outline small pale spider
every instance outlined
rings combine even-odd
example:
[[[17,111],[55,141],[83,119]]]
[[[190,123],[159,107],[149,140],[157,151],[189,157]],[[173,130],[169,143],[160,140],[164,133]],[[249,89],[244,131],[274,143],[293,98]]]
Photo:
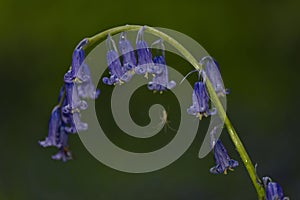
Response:
[[[159,124],[157,125],[157,129],[158,129],[163,126],[164,126],[164,130],[166,133],[168,128],[173,131],[176,132],[177,132],[177,130],[171,127],[170,124],[171,122],[167,119],[168,115],[166,110],[164,109],[163,108],[162,113],[160,117],[160,121],[161,120]]]

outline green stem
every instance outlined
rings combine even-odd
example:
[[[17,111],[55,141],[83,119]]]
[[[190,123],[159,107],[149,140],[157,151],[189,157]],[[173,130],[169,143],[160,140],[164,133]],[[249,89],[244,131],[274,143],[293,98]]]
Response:
[[[265,199],[264,190],[258,182],[258,178],[254,167],[251,160],[244,147],[241,141],[232,125],[213,87],[209,80],[207,80],[206,85],[211,99],[213,103],[217,109],[220,116],[224,121],[230,137],[235,147],[241,158],[248,173],[257,192],[258,198],[260,200]],[[151,27],[145,26],[145,31],[150,33],[161,38],[162,39],[167,42],[175,48],[191,63],[196,70],[202,69],[202,67],[186,48],[184,47],[173,38],[162,32],[156,29]],[[136,25],[124,25],[126,26],[121,26],[109,29],[98,34],[90,38],[88,38],[89,42],[85,48],[86,49],[97,44],[104,40],[107,36],[109,34],[113,35],[125,31],[135,31],[139,30],[142,26]]]

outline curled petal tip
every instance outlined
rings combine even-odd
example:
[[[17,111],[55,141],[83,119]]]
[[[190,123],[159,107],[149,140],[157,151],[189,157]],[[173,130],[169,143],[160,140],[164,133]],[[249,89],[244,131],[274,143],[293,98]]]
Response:
[[[167,84],[167,88],[170,89],[174,88],[176,86],[176,82],[172,80]]]
[[[79,42],[75,49],[79,49],[82,48],[88,44],[89,40],[88,38],[85,38]]]
[[[102,82],[107,85],[112,85],[113,84],[108,77],[103,77]]]

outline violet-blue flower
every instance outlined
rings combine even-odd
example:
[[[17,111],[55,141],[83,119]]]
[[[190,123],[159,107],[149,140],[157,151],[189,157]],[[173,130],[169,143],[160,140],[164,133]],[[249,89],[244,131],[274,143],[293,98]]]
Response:
[[[78,77],[78,72],[83,61],[84,61],[85,57],[84,50],[83,52],[83,47],[88,43],[88,39],[83,39],[83,40],[79,42],[79,43],[76,47],[73,52],[72,58],[71,69],[71,75],[73,79],[77,77]]]
[[[69,151],[68,142],[68,135],[62,128],[62,131],[60,135],[61,146],[59,148],[58,153],[54,154],[53,156],[52,154],[52,159],[55,160],[63,160],[61,161],[65,162],[72,159],[72,155],[70,149]]]
[[[87,130],[88,128],[88,124],[83,122],[81,122],[80,118],[80,114],[79,112],[67,113],[69,112],[64,112],[64,120],[65,118],[67,123],[68,121],[68,126],[65,126],[65,131],[68,133],[72,133],[74,134],[78,132]]]
[[[83,63],[81,67],[81,74],[82,74],[80,83],[77,84],[78,93],[79,97],[83,98],[87,98],[94,99],[98,98],[99,94],[100,94],[100,90],[99,89],[95,89],[95,87],[92,81],[90,71],[88,65],[85,63]]]
[[[198,117],[199,117],[199,119],[202,119],[203,114],[205,116],[213,115],[216,113],[216,109],[215,108],[211,109],[209,107],[209,97],[206,89],[205,82],[206,79],[204,71],[201,71],[198,73],[202,75],[202,80],[197,81],[194,85],[194,89],[193,91],[192,98],[193,104],[187,110],[188,114],[194,115]]]
[[[286,200],[290,199],[288,197],[284,197],[283,191],[281,187],[278,183],[272,181],[271,178],[267,177],[263,177],[262,179],[265,190],[266,198],[266,200]]]
[[[62,106],[62,119],[64,127],[64,130],[68,133],[72,133],[74,134],[78,132],[79,131],[83,131],[87,130],[88,126],[88,124],[80,121],[80,110],[78,109],[72,109],[70,110],[68,105],[67,102],[68,102],[67,99],[64,99]]]
[[[84,62],[85,56],[83,48],[88,42],[88,40],[84,39],[77,45],[73,53],[72,60],[72,65],[70,70],[65,76],[65,81],[69,82],[72,80],[73,82],[77,84],[78,90],[78,95],[83,98],[87,98],[96,99],[100,93],[100,90],[96,90],[94,85],[92,82],[90,72],[88,65]]]
[[[224,88],[223,80],[222,79],[217,62],[211,57],[210,56],[206,56],[201,59],[199,63],[205,66],[204,67],[205,72],[213,87],[218,96],[223,95],[225,95],[229,93],[229,90]]]
[[[214,158],[216,165],[210,169],[210,172],[214,174],[227,174],[227,169],[231,170],[236,167],[238,166],[238,162],[230,158],[224,146],[221,142],[220,140],[217,140],[214,145],[213,149],[214,153]]]
[[[127,39],[126,32],[122,32],[120,35],[120,37],[118,45],[119,50],[123,60],[122,61],[123,67],[124,67],[126,71],[133,70],[136,66],[137,62],[134,50],[129,40]]]
[[[61,110],[59,106],[55,106],[53,110],[52,111],[48,124],[48,136],[46,137],[44,141],[39,141],[39,143],[42,147],[55,146],[59,148],[61,147],[61,145],[59,141],[61,124],[62,124],[61,117]]]
[[[78,95],[78,91],[76,85],[73,81],[68,81],[70,80],[65,79],[65,88],[66,94],[65,92],[67,104],[65,107],[65,109],[67,109],[71,112],[78,109],[81,110],[85,110],[87,107],[88,106],[86,102],[85,101],[80,99]]]
[[[57,147],[59,150],[58,154],[52,156],[53,159],[66,161],[72,159],[71,153],[68,149],[68,143],[67,145],[68,137],[68,133],[76,133],[79,131],[86,130],[88,126],[87,124],[80,121],[80,111],[87,109],[87,103],[83,100],[80,99],[80,97],[85,98],[89,98],[96,99],[99,93],[99,90],[95,90],[95,88],[92,82],[88,66],[84,62],[84,52],[83,47],[88,43],[88,39],[84,39],[77,45],[73,53],[71,66],[64,76],[64,84],[60,90],[58,100],[58,104],[53,110],[50,117],[48,127],[48,135],[44,141],[39,141],[39,144],[44,147],[53,146]]]
[[[106,42],[108,50],[106,57],[107,61],[108,68],[110,76],[111,77],[105,77],[102,79],[103,83],[109,85],[118,84],[122,84],[123,82],[127,82],[131,79],[132,75],[132,74],[127,71],[126,70],[121,64],[116,46],[114,41],[110,35],[109,34]]]
[[[70,152],[68,149],[68,143],[67,145],[68,139],[68,135],[66,131],[65,130],[65,125],[66,125],[63,119],[63,114],[61,110],[61,106],[57,105],[59,106],[55,106],[52,112],[50,117],[48,131],[48,135],[44,141],[39,141],[39,144],[44,147],[46,147],[53,146],[58,148],[59,152],[51,157],[53,158],[51,159],[66,161],[71,159],[72,157]],[[61,100],[59,97],[59,101]]]
[[[153,70],[155,70],[151,72],[153,73],[153,77],[152,81],[148,83],[148,89],[150,90],[159,91],[161,92],[166,90],[167,89],[171,89],[176,86],[176,85],[175,81],[169,81],[168,73],[168,69],[166,65],[164,49],[163,41],[161,39],[153,43],[152,47],[156,46],[157,50],[157,55],[153,58],[154,64]]]
[[[147,76],[147,72],[152,73],[153,71],[154,64],[152,60],[152,54],[149,48],[147,43],[144,39],[144,33],[145,27],[143,26],[138,32],[136,40],[136,48],[138,59],[138,63],[135,69],[135,73],[138,74],[145,74],[146,78]]]

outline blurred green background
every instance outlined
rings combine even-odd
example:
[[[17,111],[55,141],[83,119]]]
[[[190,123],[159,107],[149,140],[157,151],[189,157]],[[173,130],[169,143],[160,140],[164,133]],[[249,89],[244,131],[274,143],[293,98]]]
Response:
[[[66,163],[52,161],[50,157],[56,150],[38,147],[37,141],[43,139],[47,134],[47,123],[52,108],[56,102],[63,75],[69,66],[74,46],[84,37],[91,36],[102,30],[119,25],[128,24],[144,24],[177,30],[190,36],[200,43],[220,64],[225,85],[232,91],[228,98],[228,113],[232,121],[251,156],[254,163],[258,163],[258,171],[261,176],[268,175],[281,184],[285,193],[293,199],[300,199],[299,151],[297,147],[300,141],[299,130],[299,73],[300,61],[299,57],[300,41],[300,1],[283,0],[221,1],[118,1],[34,1],[0,0],[1,73],[0,77],[1,88],[0,189],[0,199],[58,199],[191,199],[241,199],[249,200],[256,199],[256,194],[243,165],[228,175],[210,175],[208,169],[214,165],[212,154],[200,160],[197,155],[203,137],[200,131],[193,144],[181,158],[171,165],[161,170],[146,174],[129,174],[113,170],[101,164],[88,153],[77,136],[72,136],[69,141],[76,160]],[[240,160],[225,132],[221,136],[232,157]],[[132,107],[132,112],[139,120],[139,112]],[[148,108],[139,107],[145,116]]]

